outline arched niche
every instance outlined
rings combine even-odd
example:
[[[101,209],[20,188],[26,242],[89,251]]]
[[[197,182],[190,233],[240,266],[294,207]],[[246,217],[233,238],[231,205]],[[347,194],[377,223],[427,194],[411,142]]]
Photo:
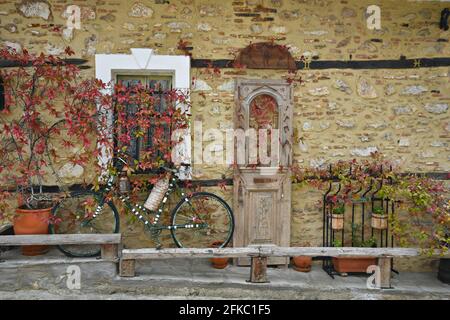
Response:
[[[295,60],[286,46],[280,45],[270,42],[261,42],[259,43],[253,43],[242,49],[239,53],[234,62],[235,65],[240,65],[250,69],[275,69],[296,70],[297,68]]]
[[[293,132],[292,123],[293,112],[292,93],[292,86],[283,80],[244,79],[238,79],[236,83],[235,98],[236,108],[234,116],[234,125],[235,129],[241,129],[247,132],[248,129],[251,128],[251,119],[250,112],[252,102],[259,97],[266,96],[273,98],[276,103],[278,116],[277,119],[277,129],[279,129],[279,157],[278,166],[289,167],[292,163],[292,136]],[[248,143],[248,138],[245,145],[246,154],[246,162],[242,166],[247,166],[250,164],[247,161],[249,156]],[[241,149],[245,146],[237,145],[237,149]]]

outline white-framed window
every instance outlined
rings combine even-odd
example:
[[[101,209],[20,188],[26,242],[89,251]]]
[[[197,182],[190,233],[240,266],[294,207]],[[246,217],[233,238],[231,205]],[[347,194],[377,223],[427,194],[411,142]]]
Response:
[[[130,54],[95,54],[95,70],[96,78],[111,85],[107,90],[112,90],[113,84],[118,78],[127,79],[138,78],[151,80],[153,76],[155,80],[159,78],[170,77],[172,89],[183,91],[188,97],[190,84],[190,59],[188,56],[168,55],[154,55],[152,49],[142,48],[132,48]],[[175,162],[191,163],[191,137],[190,128],[184,133],[184,139],[176,148],[175,153],[177,158]],[[99,158],[99,162],[104,168],[111,159],[112,153],[105,149]],[[191,169],[182,166],[180,178],[188,180],[191,176]],[[112,127],[113,114],[107,114],[108,118]],[[190,112],[187,105],[181,105],[178,107],[185,108],[185,112]]]

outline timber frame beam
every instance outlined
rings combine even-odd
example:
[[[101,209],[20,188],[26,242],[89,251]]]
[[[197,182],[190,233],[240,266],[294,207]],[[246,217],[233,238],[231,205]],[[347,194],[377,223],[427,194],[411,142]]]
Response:
[[[325,69],[409,69],[420,68],[443,67],[450,66],[450,57],[424,58],[420,58],[406,59],[406,57],[400,57],[400,59],[384,60],[325,60],[305,59],[296,61],[295,63],[297,70],[305,70],[312,69],[316,70]],[[234,68],[235,61],[230,59],[191,59],[191,68],[206,68],[210,67],[215,68]]]

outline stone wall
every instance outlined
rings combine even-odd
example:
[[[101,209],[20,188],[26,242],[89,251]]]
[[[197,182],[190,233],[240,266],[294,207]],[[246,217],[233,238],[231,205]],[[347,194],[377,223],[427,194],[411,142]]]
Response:
[[[129,53],[130,48],[150,47],[158,54],[183,54],[176,47],[180,40],[187,41],[194,58],[233,59],[235,53],[250,43],[273,40],[277,43],[287,45],[295,58],[312,57],[322,60],[358,60],[439,57],[450,57],[449,32],[440,30],[438,24],[441,10],[449,4],[435,1],[425,2],[420,1],[294,0],[246,0],[224,1],[178,0],[169,1],[151,0],[132,1],[106,0],[99,1],[27,0],[13,2],[1,0],[0,5],[0,44],[58,55],[69,45],[75,50],[76,56],[88,59],[91,68],[82,73],[87,76],[94,76],[94,53]],[[294,126],[295,130],[294,161],[311,166],[318,166],[341,159],[362,158],[377,150],[411,171],[450,171],[450,123],[448,110],[450,98],[450,69],[446,67],[432,68],[353,70],[334,69],[320,70],[300,70],[298,74],[304,82],[295,84]],[[238,69],[222,69],[220,74],[212,74],[206,69],[192,68],[191,73],[193,80],[191,99],[193,104],[192,120],[203,121],[203,131],[209,128],[232,129],[234,101],[234,79],[238,77],[279,79],[287,77],[287,71]],[[314,245],[321,245],[321,214],[315,205],[321,194],[316,191],[294,187],[292,222],[292,245],[308,242]],[[227,165],[203,165],[194,166],[194,177],[200,179],[230,177],[232,172]],[[81,6],[81,29],[70,32],[66,27],[66,7],[73,4]],[[366,25],[366,7],[375,3],[381,7],[381,30],[369,30]],[[144,246],[141,226],[127,223],[128,246]],[[225,193],[226,200],[232,202],[230,188]],[[90,170],[85,170],[78,179],[83,180]],[[416,264],[420,270],[427,269],[421,264]]]

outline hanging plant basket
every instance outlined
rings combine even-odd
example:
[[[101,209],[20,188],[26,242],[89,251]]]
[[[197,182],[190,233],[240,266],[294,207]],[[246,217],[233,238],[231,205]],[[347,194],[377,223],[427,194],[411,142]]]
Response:
[[[331,225],[333,230],[342,230],[344,227],[344,215],[342,214],[332,214],[331,217]]]
[[[384,214],[380,214],[372,213],[371,216],[371,227],[375,229],[383,230],[387,229],[388,225],[388,216]]]

